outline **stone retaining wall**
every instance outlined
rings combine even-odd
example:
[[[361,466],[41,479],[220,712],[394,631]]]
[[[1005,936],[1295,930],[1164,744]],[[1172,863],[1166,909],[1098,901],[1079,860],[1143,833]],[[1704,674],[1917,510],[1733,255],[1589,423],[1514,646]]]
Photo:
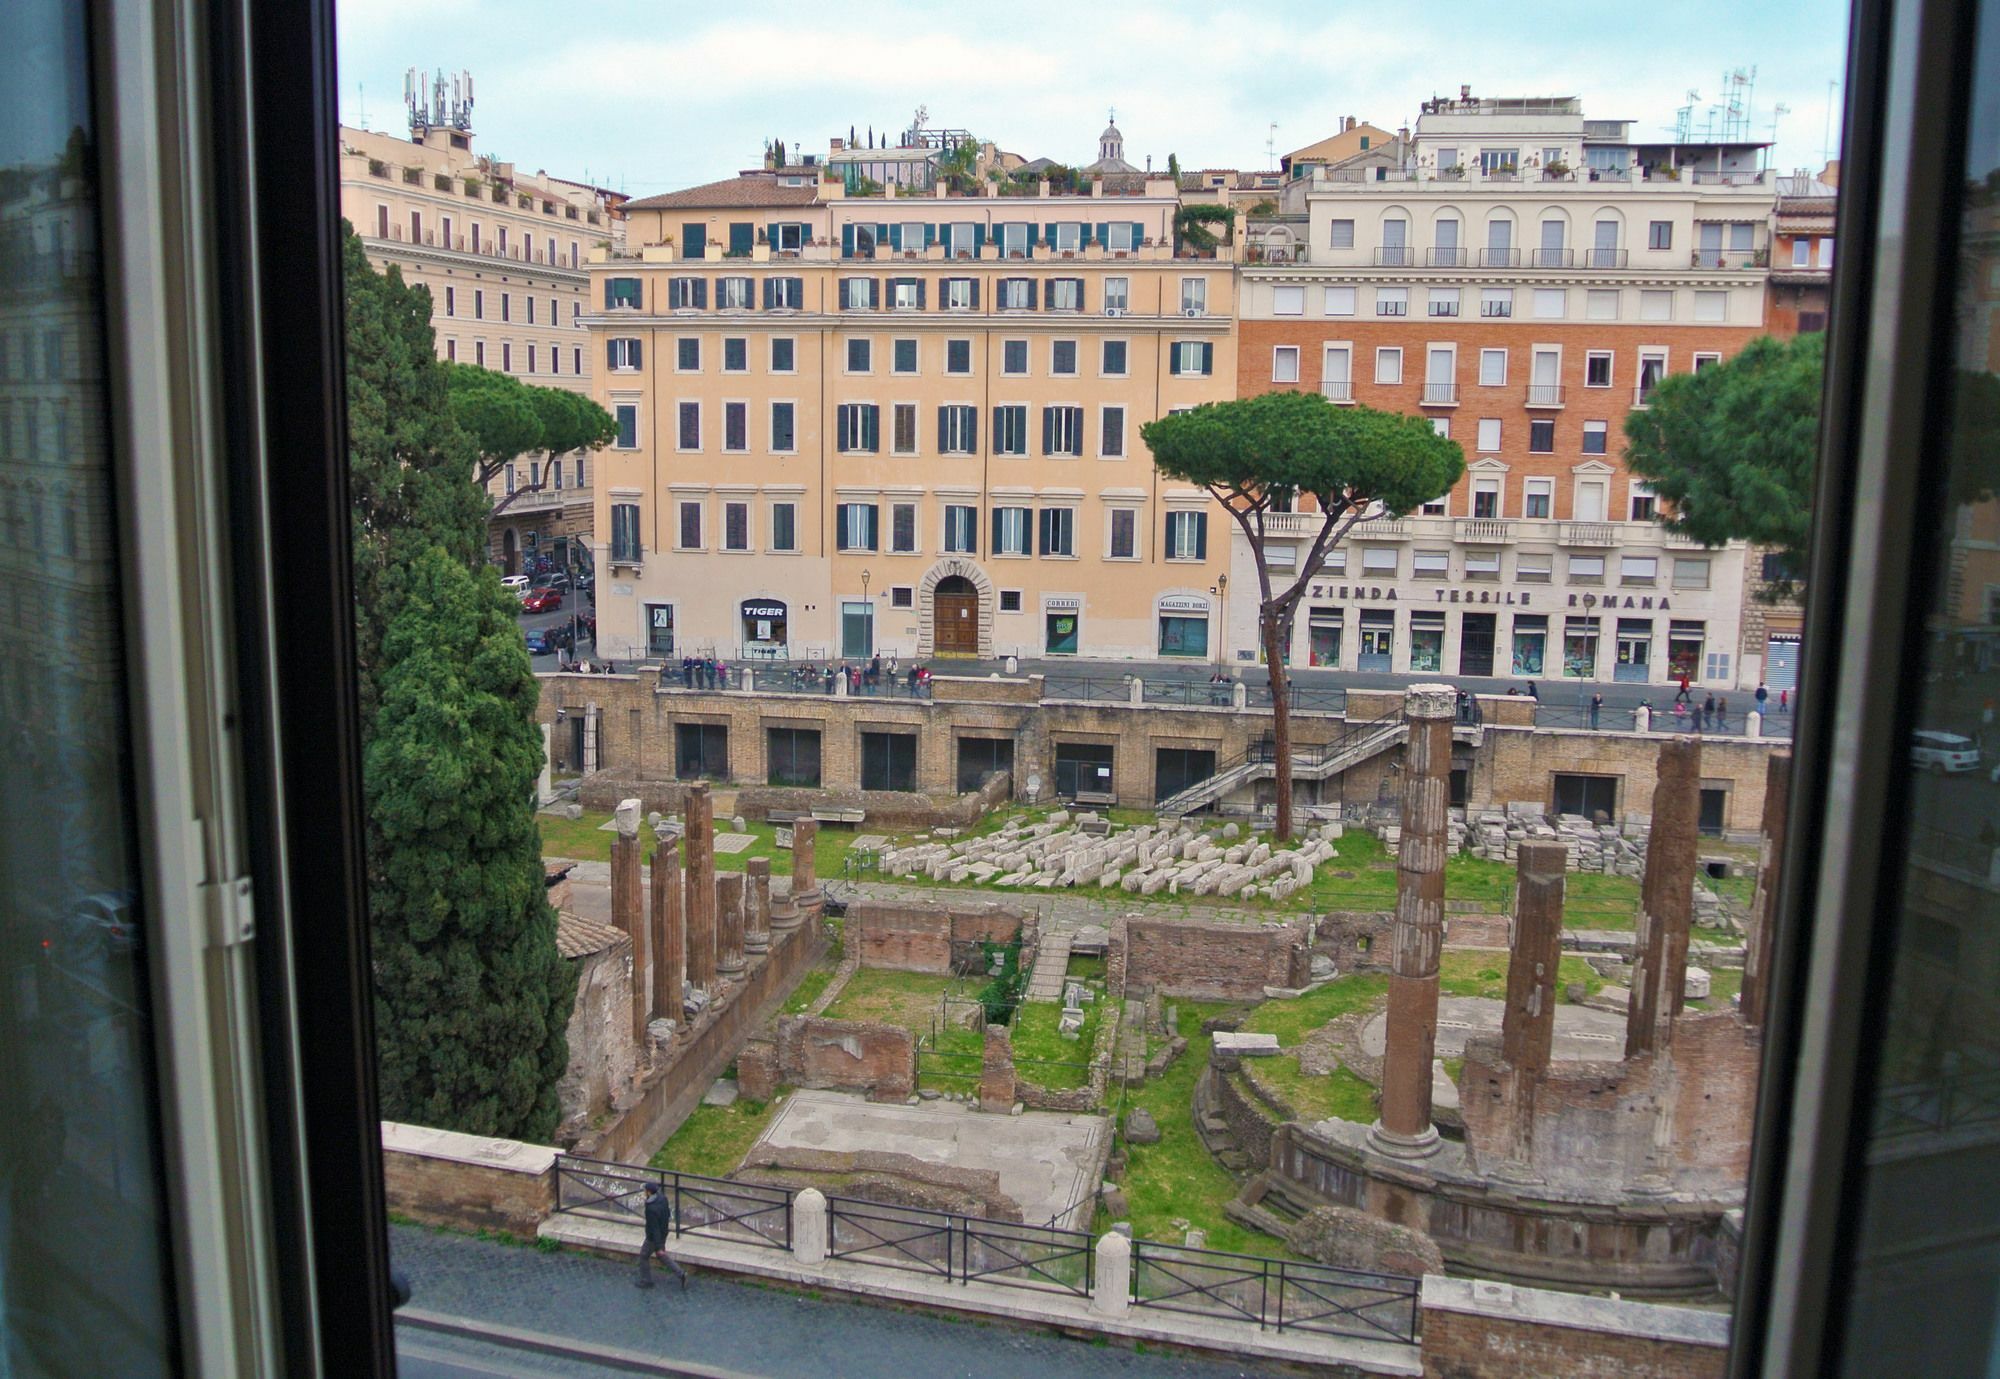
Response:
[[[383,1167],[388,1210],[426,1224],[464,1231],[493,1231],[532,1239],[556,1206],[555,1148],[386,1121],[381,1124]]]
[[[911,1031],[895,1025],[807,1016],[784,1016],[778,1021],[775,1044],[777,1076],[780,1084],[803,1088],[860,1091],[879,1102],[903,1101],[916,1090],[916,1043]]]
[[[963,969],[977,958],[980,943],[1008,943],[1023,938],[1026,917],[1019,911],[994,902],[971,904],[922,904],[869,900],[851,902],[846,917],[845,941],[856,949],[862,967],[945,975]]]
[[[1423,1281],[1421,1326],[1424,1373],[1427,1379],[1517,1379],[1521,1376],[1616,1376],[1620,1379],[1722,1379],[1727,1371],[1730,1320],[1727,1314],[1507,1286],[1430,1274]]]
[[[1156,991],[1167,996],[1204,1000],[1262,1000],[1266,987],[1298,989],[1310,980],[1311,920],[1303,916],[1280,923],[1246,924],[1131,915],[1112,925],[1108,969],[1112,976],[1109,989],[1134,993]]]

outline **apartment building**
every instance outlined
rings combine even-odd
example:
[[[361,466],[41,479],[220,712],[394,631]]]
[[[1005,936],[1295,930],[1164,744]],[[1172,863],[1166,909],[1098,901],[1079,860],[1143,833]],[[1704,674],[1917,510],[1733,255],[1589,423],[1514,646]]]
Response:
[[[406,282],[429,288],[440,357],[508,373],[526,383],[589,392],[592,359],[582,323],[589,252],[621,242],[620,194],[536,172],[531,175],[474,151],[467,107],[435,120],[419,101],[408,138],[344,126],[340,130],[340,206],[378,269],[396,265]],[[586,552],[594,511],[591,495],[596,455],[524,455],[492,477],[491,557],[511,575],[527,555],[550,555],[567,568],[573,543]]]
[[[1670,536],[1657,524],[1655,498],[1621,464],[1624,419],[1665,376],[1722,360],[1763,330],[1773,184],[1754,144],[1661,145],[1634,141],[1629,121],[1585,119],[1579,101],[1473,99],[1429,101],[1396,166],[1319,167],[1286,201],[1305,204],[1304,238],[1241,268],[1239,390],[1317,389],[1333,401],[1415,412],[1464,446],[1468,472],[1452,493],[1408,517],[1367,523],[1316,572],[1290,654],[1294,663],[1401,672],[1664,683],[1682,676],[1715,688],[1735,687],[1744,551],[1703,548]],[[1275,573],[1289,580],[1319,518],[1300,513],[1269,555]],[[1258,657],[1255,607],[1241,600],[1228,630],[1234,659]],[[1231,556],[1231,583],[1255,582],[1253,555],[1239,537]]]
[[[614,656],[804,659],[970,655],[1205,656],[1219,646],[1227,550],[1206,494],[1157,475],[1138,431],[1162,413],[1231,395],[1235,383],[1233,245],[1205,257],[1176,257],[1171,240],[1177,197],[1170,179],[1143,180],[1132,194],[1048,195],[1003,195],[989,182],[981,195],[847,196],[845,182],[756,173],[629,203],[629,250],[596,255],[584,321],[597,362],[593,393],[619,420],[618,442],[600,455],[596,527],[600,645]]]

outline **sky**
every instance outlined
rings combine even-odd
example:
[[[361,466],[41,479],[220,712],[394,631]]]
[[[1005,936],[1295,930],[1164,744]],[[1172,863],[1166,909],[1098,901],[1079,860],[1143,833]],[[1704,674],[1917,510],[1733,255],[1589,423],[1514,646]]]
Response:
[[[1750,135],[1775,141],[1774,166],[1818,168],[1829,141],[1837,154],[1840,89],[1828,86],[1843,76],[1847,10],[1842,0],[1682,0],[1644,5],[1428,0],[1407,7],[1331,0],[1265,0],[1242,6],[1169,0],[1089,6],[1066,0],[1017,0],[1005,6],[890,1],[692,6],[681,0],[602,0],[559,6],[540,0],[337,0],[342,121],[402,133],[405,69],[471,71],[475,83],[474,148],[518,165],[645,195],[723,178],[757,163],[769,137],[823,155],[831,136],[905,129],[921,104],[933,127],[967,129],[1023,156],[1086,163],[1113,108],[1132,163],[1251,169],[1333,132],[1348,114],[1390,130],[1415,120],[1421,100],[1470,84],[1475,95],[1578,95],[1589,117],[1633,119],[1639,137],[1669,137],[1692,89],[1698,127],[1724,92],[1724,71],[1755,68]]]

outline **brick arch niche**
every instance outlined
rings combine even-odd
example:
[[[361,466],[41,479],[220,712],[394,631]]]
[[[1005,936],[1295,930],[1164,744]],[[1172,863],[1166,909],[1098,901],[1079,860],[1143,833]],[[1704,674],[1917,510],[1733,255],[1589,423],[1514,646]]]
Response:
[[[951,557],[937,562],[922,576],[917,589],[918,634],[917,657],[923,659],[935,656],[935,594],[938,586],[947,579],[961,578],[970,582],[978,595],[978,657],[990,660],[994,654],[994,619],[996,611],[995,589],[991,580],[976,562]]]

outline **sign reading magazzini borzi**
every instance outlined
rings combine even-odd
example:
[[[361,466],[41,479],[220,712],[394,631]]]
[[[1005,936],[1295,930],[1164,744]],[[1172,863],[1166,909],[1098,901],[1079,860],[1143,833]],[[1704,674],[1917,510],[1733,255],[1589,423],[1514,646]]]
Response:
[[[1439,587],[1432,590],[1435,603],[1530,607],[1537,592],[1522,590],[1470,589]],[[1572,608],[1671,611],[1671,600],[1668,596],[1628,595],[1567,592],[1565,606]],[[1402,601],[1403,596],[1392,586],[1314,584],[1309,597],[1318,600],[1384,602]],[[1546,608],[1554,591],[1540,591]]]

